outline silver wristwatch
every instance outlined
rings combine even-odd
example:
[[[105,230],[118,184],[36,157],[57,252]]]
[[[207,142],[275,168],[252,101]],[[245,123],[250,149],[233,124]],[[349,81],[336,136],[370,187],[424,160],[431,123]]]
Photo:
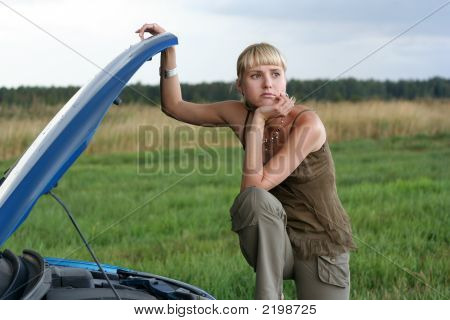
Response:
[[[165,79],[170,78],[177,75],[177,69],[175,66],[175,68],[168,70],[161,71],[161,67],[160,70],[160,76],[164,78]]]

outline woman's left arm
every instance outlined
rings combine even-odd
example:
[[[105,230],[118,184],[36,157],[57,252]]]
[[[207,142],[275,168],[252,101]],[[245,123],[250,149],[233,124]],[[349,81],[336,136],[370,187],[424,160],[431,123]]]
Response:
[[[262,145],[265,122],[264,117],[259,112],[255,112],[251,124],[247,130],[245,140],[246,144],[241,185],[241,192],[248,186],[260,186],[263,175],[263,170]]]
[[[321,146],[326,141],[326,134],[324,126],[318,116],[312,112],[307,112],[295,119],[287,141],[279,151],[263,166],[262,145],[265,120],[262,114],[256,111],[249,129],[246,134],[246,145],[241,186],[241,191],[250,186],[253,186],[269,190],[281,183],[284,180],[298,167],[308,154]]]

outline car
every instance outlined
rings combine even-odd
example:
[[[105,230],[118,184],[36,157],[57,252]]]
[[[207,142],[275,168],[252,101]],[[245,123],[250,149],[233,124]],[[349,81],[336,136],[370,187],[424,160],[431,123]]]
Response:
[[[212,295],[197,287],[170,278],[101,263],[97,259],[70,212],[61,200],[52,191],[64,174],[87,147],[102,120],[112,104],[120,104],[120,93],[136,71],[147,61],[168,47],[178,44],[176,35],[167,32],[146,39],[132,46],[120,54],[74,95],[61,109],[42,131],[26,151],[12,167],[8,169],[0,180],[0,247],[18,229],[28,216],[34,205],[42,195],[49,194],[62,205],[78,232],[95,262],[81,261],[49,257],[43,257],[37,252],[31,249],[24,249],[20,256],[7,249],[0,250],[0,299],[45,299],[50,300],[119,299],[144,300],[161,299],[215,299]]]

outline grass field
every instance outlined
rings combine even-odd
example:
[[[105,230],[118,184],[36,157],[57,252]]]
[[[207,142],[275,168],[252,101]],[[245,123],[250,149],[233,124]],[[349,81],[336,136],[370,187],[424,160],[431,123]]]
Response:
[[[229,207],[239,190],[242,152],[239,148],[215,148],[210,153],[195,149],[162,152],[146,150],[138,155],[134,152],[83,155],[62,179],[55,191],[69,206],[102,262],[114,264],[175,278],[201,287],[220,299],[251,299],[255,277],[239,251],[237,236],[230,231]],[[374,140],[359,139],[331,143],[336,166],[339,195],[352,220],[355,239],[359,248],[351,257],[351,299],[449,299],[449,241],[450,175],[448,163],[450,156],[450,133],[440,133],[432,135],[416,135],[412,137],[391,137]],[[44,255],[91,260],[61,207],[48,196],[43,196],[32,211],[29,218],[4,246],[18,253],[25,248],[32,248]],[[287,299],[295,299],[293,283],[285,281],[285,295]],[[0,160],[0,169],[6,169],[14,160]],[[202,165],[206,158],[214,161],[212,169]]]

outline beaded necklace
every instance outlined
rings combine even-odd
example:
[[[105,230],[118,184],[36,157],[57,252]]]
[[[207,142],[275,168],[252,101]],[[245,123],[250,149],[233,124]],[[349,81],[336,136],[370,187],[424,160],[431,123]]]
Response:
[[[263,139],[264,150],[267,151],[271,150],[271,148],[273,145],[273,144],[278,142],[281,129],[284,125],[285,121],[285,117],[282,117],[280,126],[275,129],[271,134],[270,137],[267,137]]]

